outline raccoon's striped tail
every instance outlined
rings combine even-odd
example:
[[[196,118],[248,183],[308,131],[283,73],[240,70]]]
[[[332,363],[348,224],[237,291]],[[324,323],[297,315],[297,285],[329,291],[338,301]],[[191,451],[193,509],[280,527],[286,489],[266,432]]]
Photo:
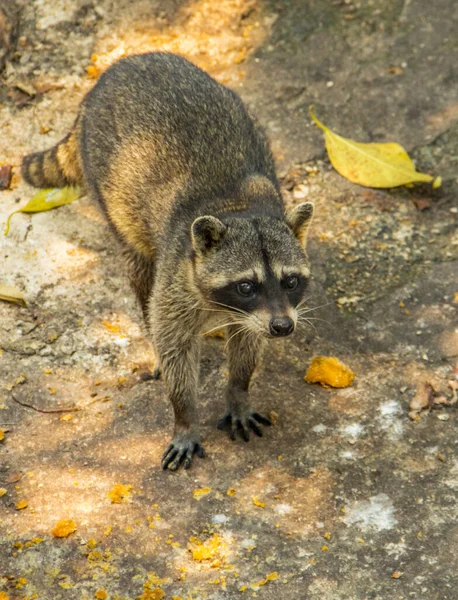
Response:
[[[81,164],[75,128],[72,132],[71,132],[56,145],[48,150],[27,155],[23,158],[21,172],[25,181],[35,187],[43,188],[52,187],[64,187],[68,185],[83,185]]]

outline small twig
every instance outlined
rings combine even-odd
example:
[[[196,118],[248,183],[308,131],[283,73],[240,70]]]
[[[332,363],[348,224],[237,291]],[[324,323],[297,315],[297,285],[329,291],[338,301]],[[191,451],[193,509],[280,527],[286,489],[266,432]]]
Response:
[[[45,413],[59,413],[63,412],[78,411],[82,409],[79,407],[64,407],[45,409],[47,408],[39,408],[33,405],[24,402],[19,400],[12,393],[11,395],[14,401],[24,407],[32,409],[38,412]]]

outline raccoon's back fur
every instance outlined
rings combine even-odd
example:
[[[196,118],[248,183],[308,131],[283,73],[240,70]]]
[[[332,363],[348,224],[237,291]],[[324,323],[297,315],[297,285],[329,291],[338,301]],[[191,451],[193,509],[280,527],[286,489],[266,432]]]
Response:
[[[26,156],[23,163],[23,177],[33,186],[44,187],[81,184],[102,203],[117,232],[125,242],[143,256],[155,256],[161,232],[170,241],[170,231],[165,228],[173,210],[180,214],[179,220],[174,220],[173,233],[177,226],[187,227],[197,214],[205,214],[205,204],[216,197],[231,198],[242,180],[251,173],[263,173],[278,187],[271,153],[264,134],[249,115],[239,97],[183,58],[168,53],[151,53],[122,59],[103,74],[97,84],[82,102],[78,119],[72,132],[51,150]],[[176,203],[192,196],[193,202]]]

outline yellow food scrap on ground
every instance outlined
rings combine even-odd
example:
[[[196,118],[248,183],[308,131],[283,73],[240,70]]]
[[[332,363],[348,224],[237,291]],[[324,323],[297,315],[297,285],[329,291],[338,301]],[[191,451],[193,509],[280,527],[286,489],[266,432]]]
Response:
[[[23,586],[27,584],[27,579],[23,577],[21,577],[17,579],[16,583],[16,587],[17,589],[21,589]]]
[[[326,540],[330,540],[332,536],[331,532],[326,532],[323,536]]]
[[[111,502],[111,503],[115,503],[119,504],[127,501],[130,496],[130,493],[134,486],[131,485],[115,484],[112,489],[107,495]]]
[[[114,324],[111,324],[109,321],[103,320],[102,323],[105,327],[108,330],[113,333],[119,333],[121,330],[119,326]]]
[[[197,500],[199,500],[204,496],[208,494],[212,491],[211,488],[205,487],[207,488],[194,489],[193,492],[193,497]]]
[[[0,497],[1,497],[7,494],[7,489],[3,488],[0,488]]]
[[[98,68],[94,65],[90,65],[86,67],[86,71],[89,78],[93,79],[97,79],[98,78],[100,74]]]
[[[4,440],[5,434],[4,430],[0,428],[0,441]]]
[[[272,410],[272,411],[269,412],[269,417],[272,424],[273,425],[275,425],[277,422],[279,417],[278,413]]]
[[[258,507],[263,508],[265,507],[265,503],[261,501],[255,496],[253,496],[252,499],[253,504]]]
[[[219,550],[221,546],[221,539],[216,533],[213,536],[202,543],[197,538],[193,537],[190,538],[190,544],[188,547],[191,552],[193,560],[198,561],[202,561],[211,559],[215,557]]]
[[[69,589],[73,587],[74,587],[74,583],[70,581],[65,581],[63,582],[59,582],[59,586],[64,589]]]
[[[62,421],[69,421],[73,420],[73,415],[71,413],[67,413],[63,415],[62,415],[60,419]]]
[[[248,586],[244,585],[240,587],[239,590],[241,592],[245,592],[247,589],[247,587]]]
[[[104,532],[104,536],[108,537],[111,534],[112,530],[112,526],[108,525],[105,530]]]
[[[236,495],[237,492],[236,491],[234,488],[228,488],[227,492],[226,492],[228,496],[232,497]]]
[[[342,388],[350,386],[353,382],[355,375],[348,366],[341,362],[338,358],[334,357],[316,356],[313,360],[304,378],[307,383],[318,383],[337,388]]]
[[[400,579],[398,578],[402,577],[403,573],[397,570],[393,572],[391,576],[394,579]]]
[[[77,529],[75,521],[71,519],[66,520],[60,520],[56,525],[52,531],[52,536],[60,538],[67,537]]]
[[[278,572],[273,572],[266,575],[266,580],[269,581],[273,581],[279,578],[279,576]]]
[[[137,596],[136,600],[162,600],[166,595],[164,591],[159,588],[156,588],[152,590],[147,589],[139,596]]]
[[[105,600],[108,598],[108,594],[107,593],[104,589],[101,589],[96,592],[95,593],[94,595],[97,600]]]
[[[27,508],[28,504],[27,501],[23,500],[22,500],[15,504],[16,511],[17,510],[21,510]]]

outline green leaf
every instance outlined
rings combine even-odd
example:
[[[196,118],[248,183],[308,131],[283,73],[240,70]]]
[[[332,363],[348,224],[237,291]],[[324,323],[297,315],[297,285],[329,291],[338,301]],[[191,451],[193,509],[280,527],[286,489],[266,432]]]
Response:
[[[363,186],[377,188],[388,188],[406,185],[416,182],[430,182],[434,179],[431,175],[417,172],[412,161],[403,147],[396,143],[361,143],[343,137],[333,132],[316,118],[312,107],[310,107],[311,119],[324,131],[326,148],[332,165],[340,174],[352,182]],[[438,177],[434,180],[433,187],[439,187],[442,180]]]
[[[8,234],[10,227],[10,222],[13,215],[20,212],[25,213],[34,213],[47,211],[72,202],[78,199],[81,195],[81,188],[77,187],[68,187],[61,188],[52,188],[40,190],[25,206],[10,214],[7,220],[4,236]]]

